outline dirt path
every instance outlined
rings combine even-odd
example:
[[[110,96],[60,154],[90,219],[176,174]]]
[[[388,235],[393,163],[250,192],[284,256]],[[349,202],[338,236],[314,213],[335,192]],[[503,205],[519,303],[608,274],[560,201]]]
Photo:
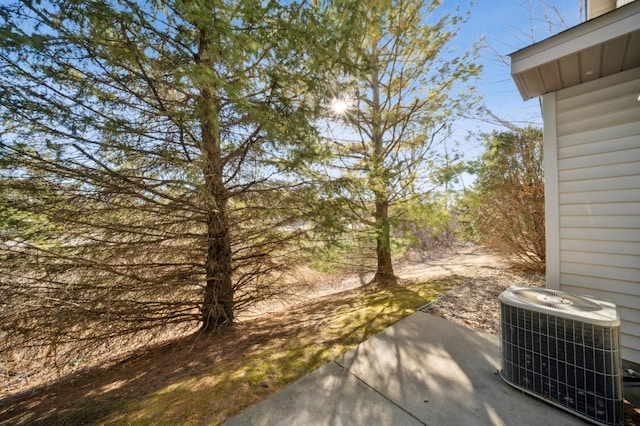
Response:
[[[401,264],[397,268],[397,275],[403,279],[417,280],[418,279],[430,279],[438,276],[456,274],[464,276],[477,277],[489,276],[495,274],[495,269],[504,269],[506,266],[496,257],[487,253],[480,248],[475,246],[471,246],[462,248],[446,256],[436,260]]]
[[[424,257],[404,262],[394,265],[394,271],[401,280],[425,280],[454,274],[471,277],[483,277],[495,275],[496,271],[502,269],[506,266],[494,256],[485,252],[480,246],[460,247],[456,252],[450,252],[433,259]],[[340,292],[354,289],[363,286],[373,278],[374,272],[364,274],[354,274],[347,276],[336,277],[325,284],[300,286],[292,293],[287,293],[283,298],[260,303],[238,317],[242,320],[254,318],[267,313],[275,313],[301,304],[317,298]]]

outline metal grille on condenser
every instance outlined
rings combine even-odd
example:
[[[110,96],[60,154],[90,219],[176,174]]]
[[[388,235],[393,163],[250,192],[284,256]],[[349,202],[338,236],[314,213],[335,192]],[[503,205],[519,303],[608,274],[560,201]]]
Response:
[[[619,328],[600,326],[502,304],[502,376],[512,384],[538,395],[599,423],[610,425],[622,424],[623,419],[623,402],[620,360]]]

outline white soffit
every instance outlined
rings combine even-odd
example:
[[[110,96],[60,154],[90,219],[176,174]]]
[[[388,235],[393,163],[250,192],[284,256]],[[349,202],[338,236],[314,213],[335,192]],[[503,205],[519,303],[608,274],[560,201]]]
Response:
[[[640,0],[636,0],[615,10],[579,25],[547,39],[511,54],[511,74],[524,100],[593,80],[640,66]]]

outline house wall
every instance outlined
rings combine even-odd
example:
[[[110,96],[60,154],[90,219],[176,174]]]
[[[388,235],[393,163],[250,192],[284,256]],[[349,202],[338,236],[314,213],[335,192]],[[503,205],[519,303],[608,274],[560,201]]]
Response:
[[[547,238],[547,286],[567,292],[590,295],[616,302],[621,320],[623,359],[640,365],[640,67],[628,71],[552,93],[543,96]]]
[[[616,8],[616,0],[586,0],[587,8],[587,19],[591,19],[595,18]]]

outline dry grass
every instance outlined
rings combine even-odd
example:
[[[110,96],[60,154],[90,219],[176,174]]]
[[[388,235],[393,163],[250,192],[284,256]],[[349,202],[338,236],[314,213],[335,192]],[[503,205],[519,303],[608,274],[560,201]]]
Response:
[[[386,290],[368,291],[359,289],[333,294],[277,314],[267,315],[240,323],[231,330],[216,336],[196,334],[139,352],[112,366],[93,369],[5,399],[0,402],[0,424],[12,425],[31,424],[219,424],[292,382],[411,313],[418,307],[462,282],[462,277],[454,276],[407,284]]]

